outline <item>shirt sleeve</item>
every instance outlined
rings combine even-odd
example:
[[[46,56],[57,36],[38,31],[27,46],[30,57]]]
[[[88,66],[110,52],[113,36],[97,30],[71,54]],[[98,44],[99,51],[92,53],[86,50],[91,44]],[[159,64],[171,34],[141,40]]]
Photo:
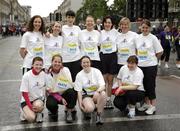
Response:
[[[81,78],[80,74],[77,74],[75,82],[75,87],[74,88],[75,90],[80,92],[81,90],[82,92],[82,85]]]
[[[143,84],[143,80],[144,76],[142,71],[141,70],[139,71],[136,73],[135,72],[135,76],[133,82],[134,85],[142,85]]]
[[[72,78],[69,68],[66,67],[65,69],[64,67],[66,75],[67,76],[69,81],[72,82]]]
[[[29,92],[28,87],[29,89],[29,83],[27,74],[24,74],[23,78],[22,79],[20,88],[20,92]]]
[[[101,86],[105,86],[105,82],[102,74],[97,68],[96,74],[97,72],[97,78],[95,79],[98,79],[98,85]]]
[[[155,35],[154,37],[153,42],[153,46],[156,54],[157,53],[163,52],[163,49],[159,41]]]
[[[122,79],[122,77],[123,67],[120,68],[122,69],[120,69],[118,74],[117,77],[118,79]]]
[[[21,42],[20,48],[26,48],[27,47],[28,39],[28,32],[26,32],[23,36]]]

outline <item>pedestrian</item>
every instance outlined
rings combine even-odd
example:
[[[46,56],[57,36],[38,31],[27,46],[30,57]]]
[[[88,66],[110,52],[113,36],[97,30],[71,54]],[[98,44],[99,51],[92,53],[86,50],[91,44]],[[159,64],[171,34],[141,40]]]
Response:
[[[61,31],[61,24],[58,22],[54,22],[51,27],[52,28],[52,32],[49,37],[45,37],[44,41],[45,39],[45,66],[46,70],[50,67],[51,63],[52,57],[53,56],[57,54],[62,54],[62,53],[63,37],[59,35]]]
[[[28,31],[24,34],[22,38],[19,52],[21,56],[23,59],[23,74],[29,70],[31,69],[32,61],[34,57],[38,56],[43,58],[44,56],[44,42],[43,38],[44,28],[45,27],[44,24],[42,17],[38,15],[35,15],[30,19],[28,27]]]
[[[44,107],[45,93],[46,87],[45,74],[43,70],[42,72],[43,66],[43,59],[40,57],[34,57],[32,63],[32,69],[24,74],[22,78],[20,89],[21,95],[21,113],[20,117],[21,121],[27,120],[29,122],[42,122],[43,120],[43,112],[42,114]]]
[[[96,120],[96,124],[101,124],[103,123],[102,119],[102,115],[105,103],[106,103],[106,94],[104,90],[105,90],[105,83],[102,75],[100,71],[100,70],[97,69],[93,67],[91,67],[91,62],[90,57],[86,56],[83,56],[81,59],[81,65],[83,69],[77,74],[75,82],[75,90],[78,91],[78,101],[81,111],[85,113],[85,117],[86,119],[90,118],[90,114],[97,108]]]
[[[175,44],[177,56],[176,63],[177,68],[180,69],[180,25],[178,28],[178,32],[175,37]]]
[[[102,27],[101,19],[98,18],[96,21],[95,30],[99,31],[100,33],[102,29],[103,31],[103,25]]]
[[[98,68],[100,71],[101,67],[100,59],[99,55],[98,46],[100,35],[100,33],[96,30],[94,30],[94,19],[91,15],[87,16],[86,21],[86,29],[82,30],[79,35],[79,38],[81,50],[82,56],[86,55],[90,57],[92,63],[92,67]]]
[[[115,107],[116,107],[121,110],[119,111],[125,112],[127,109],[128,113],[128,117],[132,119],[135,115],[135,106],[137,102],[141,102],[144,98],[144,94],[143,79],[144,76],[142,70],[137,66],[138,64],[138,59],[136,55],[131,55],[133,56],[129,56],[127,60],[127,65],[122,66],[122,67],[119,72],[117,77],[118,79],[118,87],[115,92],[115,96],[114,103]]]
[[[151,25],[150,21],[145,19],[142,23],[141,28],[142,26],[142,34],[140,34],[138,38],[135,41],[138,59],[139,59],[139,63],[138,65],[142,70],[144,74],[143,85],[144,85],[145,93],[145,102],[139,110],[142,111],[146,111],[145,113],[149,115],[154,114],[156,110],[155,103],[156,105],[156,93],[155,89],[156,85],[156,80],[158,59],[158,57],[159,59],[163,52],[163,49],[159,41],[156,36],[152,35],[150,32]]]
[[[169,65],[168,64],[171,51],[171,50],[173,39],[172,32],[171,34],[170,29],[168,25],[165,25],[164,29],[165,30],[161,32],[159,36],[161,42],[162,48],[163,46],[164,51],[158,64],[160,67],[163,60],[164,61],[165,59],[165,66],[163,67],[168,68],[169,68]]]
[[[72,122],[75,120],[76,112],[75,107],[77,99],[77,93],[73,88],[71,74],[68,68],[63,66],[62,62],[62,57],[58,54],[57,54],[52,57],[52,64],[50,68],[49,69],[47,80],[47,87],[48,85],[47,92],[48,96],[47,97],[46,106],[49,111],[49,113],[50,117],[54,120],[57,120],[58,116],[58,105],[60,104],[65,106],[65,119],[67,123]]]
[[[130,31],[130,25],[131,27],[130,23],[131,25],[129,18],[125,17],[124,17],[120,20],[119,24],[120,30],[121,28],[121,32],[118,36],[117,41],[117,45],[118,53],[117,51],[118,61],[118,72],[122,66],[127,64],[127,60],[129,56],[134,55],[136,54],[136,50],[134,42],[134,39],[138,37],[138,34],[134,32]]]
[[[117,64],[117,39],[119,32],[113,28],[114,23],[112,17],[108,16],[105,16],[103,20],[103,26],[104,30],[101,31],[99,44],[100,46],[100,58],[102,65],[102,69],[101,69],[103,76],[105,80],[106,86],[106,92],[108,97],[107,98],[107,102],[104,108],[111,109],[113,108],[113,104],[111,100],[111,93],[113,82],[114,76],[118,73]]]
[[[75,25],[73,25],[75,21],[75,15],[74,11],[70,10],[66,12],[66,15],[67,25],[62,26],[62,35],[64,40],[63,41],[63,45],[62,52],[63,62],[64,66],[68,67],[72,75],[72,80],[75,81],[76,74],[81,70],[80,66],[80,62],[81,54],[79,46],[79,35],[80,31],[81,31],[79,27]]]

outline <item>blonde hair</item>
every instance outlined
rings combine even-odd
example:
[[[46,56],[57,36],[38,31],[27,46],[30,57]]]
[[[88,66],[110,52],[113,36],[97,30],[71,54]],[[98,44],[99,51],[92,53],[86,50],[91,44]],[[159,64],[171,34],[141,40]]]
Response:
[[[129,18],[125,17],[124,17],[120,20],[119,25],[120,25],[125,22],[127,22],[129,26],[129,29],[131,27],[131,23]]]

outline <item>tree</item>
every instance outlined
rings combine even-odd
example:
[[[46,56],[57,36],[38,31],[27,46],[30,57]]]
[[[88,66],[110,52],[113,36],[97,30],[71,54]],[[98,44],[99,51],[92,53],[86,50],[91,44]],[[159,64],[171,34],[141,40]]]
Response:
[[[83,7],[80,8],[77,12],[77,19],[76,17],[77,21],[76,19],[77,22],[82,21],[84,21],[87,16],[88,15],[92,15],[95,19],[100,18],[102,18],[108,14],[108,8],[107,4],[108,0],[84,0]]]
[[[120,20],[123,16],[126,16],[126,0],[114,0],[114,3],[109,7],[109,11],[108,11],[110,16],[112,16],[115,24],[116,26],[117,27]]]

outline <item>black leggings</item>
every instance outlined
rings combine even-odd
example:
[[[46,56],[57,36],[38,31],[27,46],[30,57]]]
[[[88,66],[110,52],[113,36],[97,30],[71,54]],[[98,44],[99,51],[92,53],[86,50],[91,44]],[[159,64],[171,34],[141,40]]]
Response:
[[[73,89],[69,88],[71,89],[67,89],[62,95],[62,97],[66,100],[67,104],[66,107],[69,109],[73,109],[75,107],[77,99],[77,92]],[[47,109],[53,114],[57,114],[58,108],[58,104],[62,104],[63,103],[58,101],[51,95],[50,94],[47,98],[46,105]]]
[[[180,61],[180,45],[176,45],[176,49],[177,57],[177,61]]]
[[[168,62],[169,60],[171,49],[171,47],[170,47],[166,46],[168,47],[164,47],[164,49],[163,53],[161,57],[161,60],[164,60],[165,58],[165,62]]]
[[[131,90],[127,91],[124,95],[120,96],[116,96],[113,102],[115,107],[119,109],[120,111],[124,111],[126,109],[127,105],[128,104],[135,105],[137,101],[138,102],[142,102],[140,101],[144,100],[144,91],[134,90]]]

